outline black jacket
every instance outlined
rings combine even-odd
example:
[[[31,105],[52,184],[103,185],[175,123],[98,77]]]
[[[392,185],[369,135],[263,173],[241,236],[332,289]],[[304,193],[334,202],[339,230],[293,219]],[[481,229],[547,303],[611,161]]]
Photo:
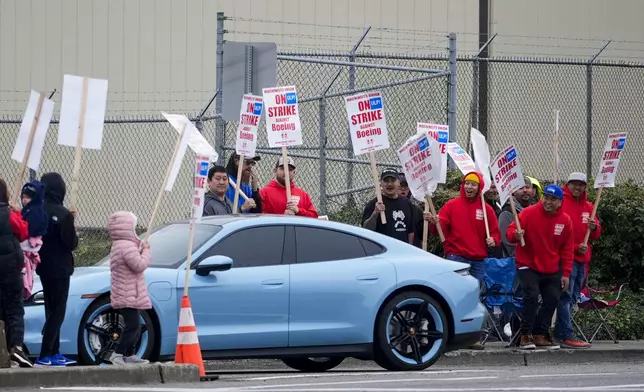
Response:
[[[74,266],[74,258],[72,253],[78,245],[78,238],[72,213],[62,205],[66,192],[66,188],[63,178],[57,173],[47,173],[40,179],[45,188],[44,208],[48,218],[48,227],[40,252],[41,263],[37,267],[36,272],[43,280],[52,279],[67,278],[73,274]]]
[[[0,274],[4,274],[8,271],[21,270],[24,264],[24,257],[18,240],[14,234],[10,222],[10,212],[8,204],[4,203],[0,203]]]

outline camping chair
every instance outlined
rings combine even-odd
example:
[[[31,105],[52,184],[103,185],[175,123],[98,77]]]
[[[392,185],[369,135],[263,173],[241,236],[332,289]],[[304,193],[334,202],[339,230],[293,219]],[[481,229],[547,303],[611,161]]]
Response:
[[[621,296],[623,289],[628,283],[622,284],[606,291],[596,290],[586,284],[585,288],[582,291],[580,300],[577,304],[577,309],[571,318],[574,326],[584,341],[591,343],[602,329],[608,334],[615,344],[619,343],[607,322],[612,319],[615,308],[619,305]],[[582,312],[587,312],[594,320],[597,324],[596,328],[592,329],[590,339],[584,333],[576,320]],[[608,301],[595,297],[597,295],[616,294],[616,298]]]
[[[484,280],[481,295],[481,301],[486,309],[487,317],[494,331],[501,341],[505,342],[504,326],[508,323],[512,324],[516,324],[516,320],[520,320],[519,310],[522,306],[522,301],[517,295],[516,267],[514,258],[486,258],[484,261],[485,265]],[[519,328],[514,328],[509,339],[507,347],[511,345],[516,340],[519,335]],[[488,337],[487,336],[482,343],[486,342]]]

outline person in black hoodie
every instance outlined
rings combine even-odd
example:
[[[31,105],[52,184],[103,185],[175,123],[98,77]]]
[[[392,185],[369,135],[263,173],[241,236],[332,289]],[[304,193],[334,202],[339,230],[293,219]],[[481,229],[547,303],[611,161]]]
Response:
[[[62,204],[66,193],[66,186],[60,174],[56,173],[47,173],[42,176],[41,181],[45,188],[44,205],[45,212],[48,217],[48,227],[47,232],[43,238],[43,243],[40,252],[41,261],[36,270],[41,279],[44,295],[46,319],[43,331],[43,338],[40,355],[36,362],[36,366],[65,366],[76,362],[66,358],[59,353],[60,339],[60,329],[64,320],[71,276],[74,270],[74,260],[72,252],[77,248],[78,240],[75,225],[75,216]]]

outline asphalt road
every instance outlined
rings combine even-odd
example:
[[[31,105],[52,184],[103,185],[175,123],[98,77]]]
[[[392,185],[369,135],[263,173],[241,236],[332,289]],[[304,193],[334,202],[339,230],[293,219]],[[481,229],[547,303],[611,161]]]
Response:
[[[220,371],[220,380],[195,384],[170,384],[147,386],[96,387],[91,385],[74,388],[19,389],[11,392],[59,391],[146,392],[185,392],[254,391],[259,392],[316,391],[325,392],[356,391],[391,392],[398,391],[431,392],[516,391],[644,391],[644,357],[641,362],[630,365],[610,363],[587,365],[509,367],[505,368],[497,366],[489,368],[443,367],[433,367],[424,372],[404,373],[386,372],[365,361],[361,367],[351,366],[341,366],[337,370],[321,374],[307,374],[291,371],[260,369],[237,371]]]

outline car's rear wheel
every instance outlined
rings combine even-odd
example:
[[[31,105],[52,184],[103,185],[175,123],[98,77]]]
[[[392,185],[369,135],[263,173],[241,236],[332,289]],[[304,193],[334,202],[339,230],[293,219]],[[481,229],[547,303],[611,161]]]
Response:
[[[439,303],[430,296],[424,293],[415,291],[410,291],[398,294],[387,302],[380,312],[376,321],[375,347],[374,360],[382,367],[389,370],[398,371],[423,370],[435,363],[444,352],[448,337],[448,326],[446,316]]]
[[[78,343],[79,363],[86,365],[99,365],[106,362],[114,351],[117,342],[122,333],[125,324],[122,316],[119,311],[111,307],[109,295],[97,300],[90,305],[81,320],[78,335]],[[152,317],[148,311],[141,311],[141,335],[135,347],[135,354],[141,358],[150,359],[154,348],[156,333]]]
[[[336,367],[342,363],[345,357],[302,357],[300,358],[285,358],[281,360],[288,366],[294,369],[305,372],[322,372],[327,371]]]

